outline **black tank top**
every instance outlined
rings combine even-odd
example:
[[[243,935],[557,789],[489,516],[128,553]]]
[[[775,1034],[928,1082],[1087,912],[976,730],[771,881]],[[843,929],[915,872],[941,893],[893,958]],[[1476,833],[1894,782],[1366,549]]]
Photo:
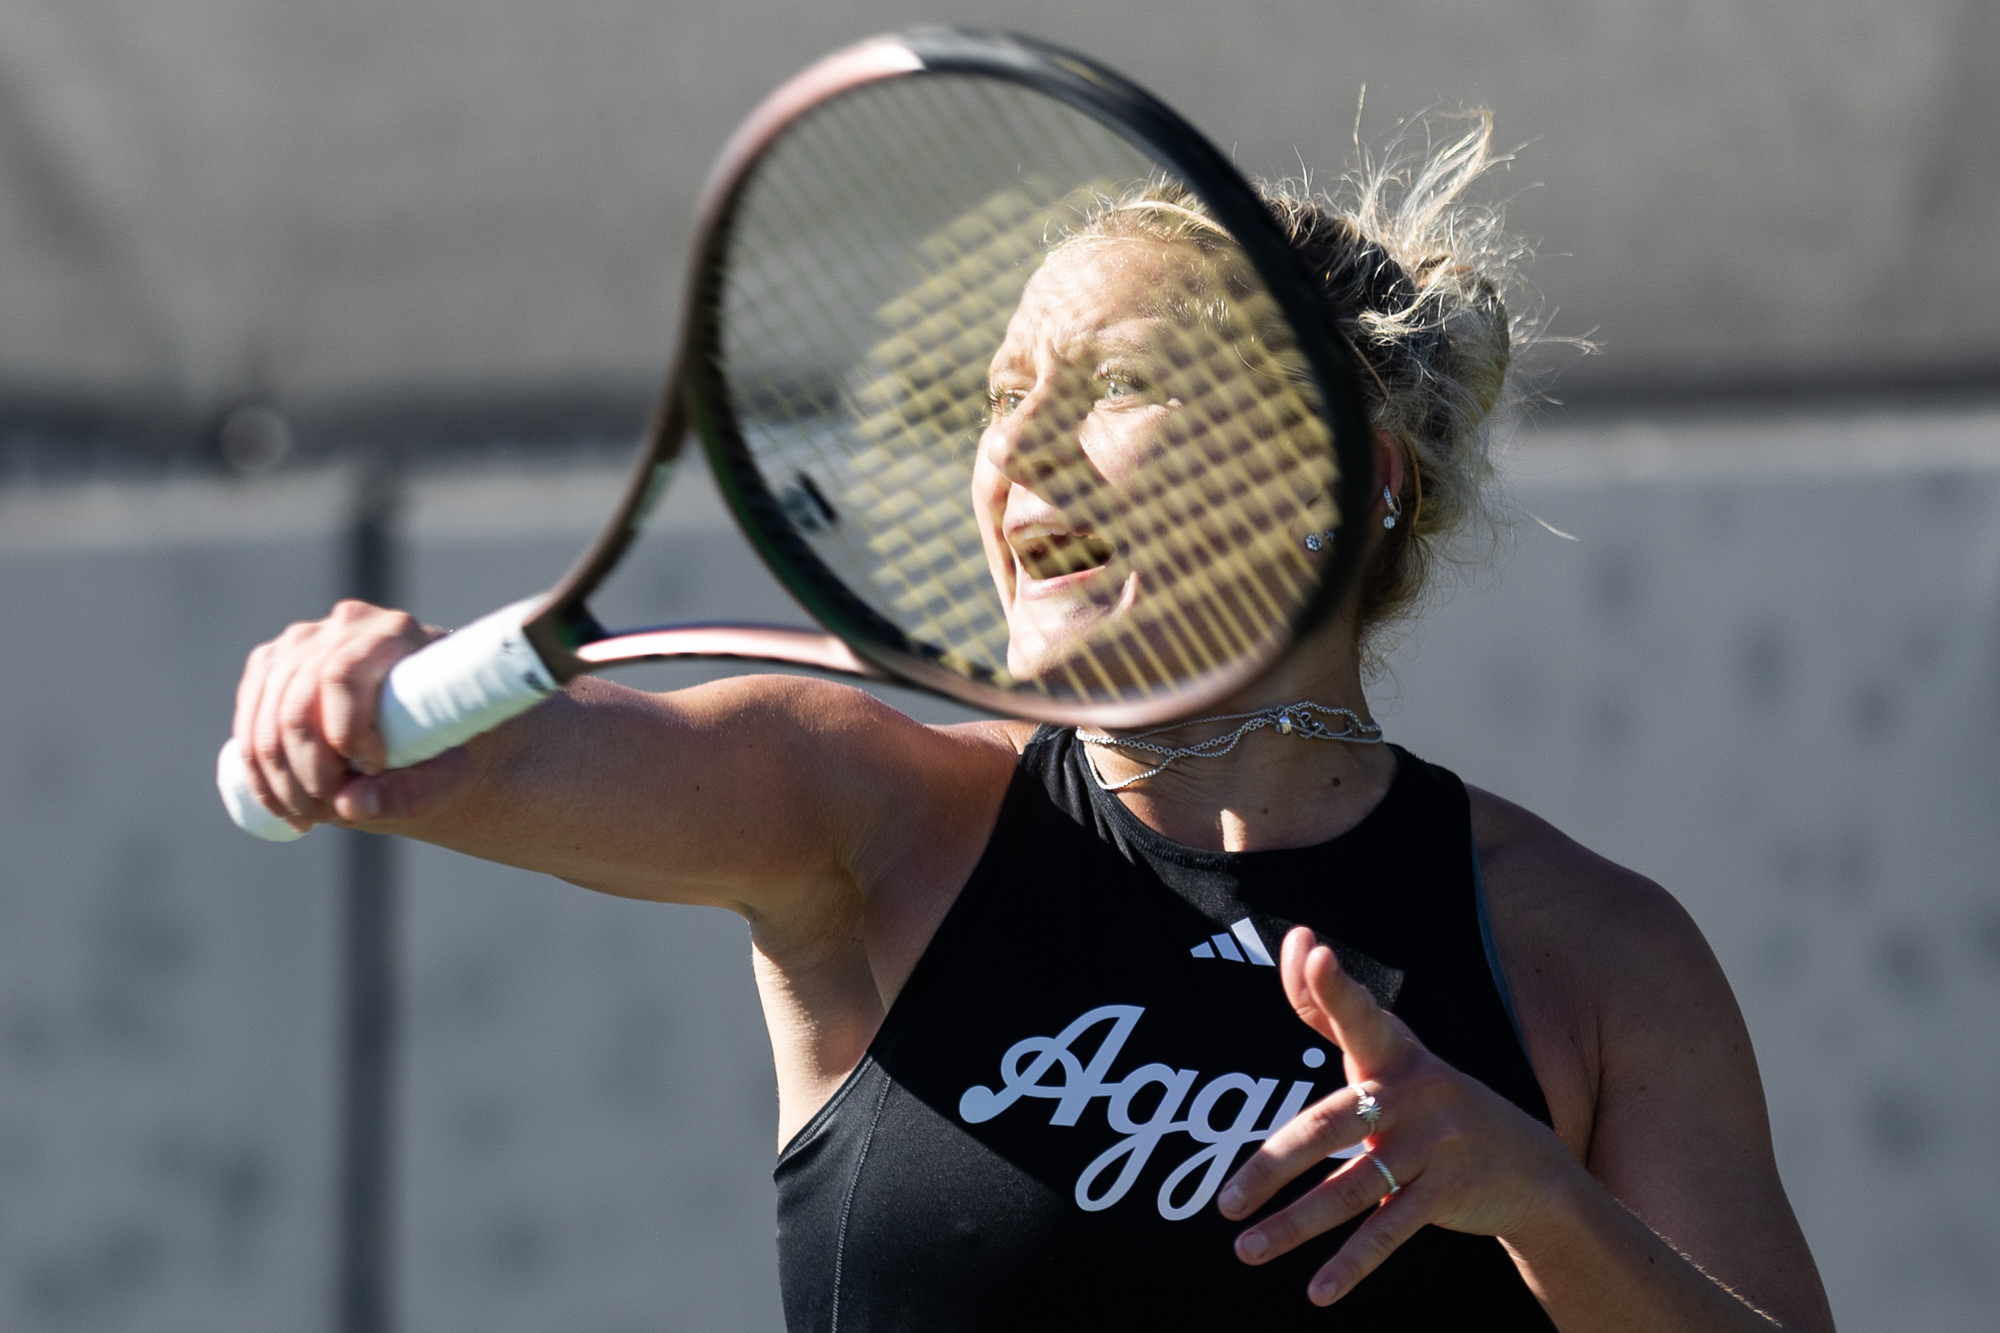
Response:
[[[782,1151],[777,1167],[780,1272],[791,1333],[1053,1329],[1553,1330],[1497,1240],[1426,1227],[1330,1311],[1306,1300],[1307,1281],[1358,1221],[1258,1269],[1239,1262],[1231,1245],[1246,1223],[1224,1220],[1212,1202],[1219,1185],[1269,1129],[1344,1083],[1339,1054],[1293,1015],[1271,961],[1291,924],[1310,925],[1432,1051],[1547,1123],[1547,1104],[1525,1056],[1486,928],[1465,790],[1456,776],[1400,751],[1391,791],[1354,830],[1319,846],[1236,854],[1196,851],[1157,834],[1093,781],[1073,731],[1042,728],[1024,752],[989,844],[853,1075]],[[1314,1169],[1271,1205],[1280,1207],[1327,1173]]]

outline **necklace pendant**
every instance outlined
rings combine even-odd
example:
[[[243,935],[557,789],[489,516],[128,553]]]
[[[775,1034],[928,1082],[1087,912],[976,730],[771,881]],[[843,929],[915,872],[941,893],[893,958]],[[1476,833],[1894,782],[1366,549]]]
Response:
[[[1276,725],[1279,732],[1286,735],[1292,734],[1295,728],[1295,724],[1289,711],[1281,711],[1276,718]]]

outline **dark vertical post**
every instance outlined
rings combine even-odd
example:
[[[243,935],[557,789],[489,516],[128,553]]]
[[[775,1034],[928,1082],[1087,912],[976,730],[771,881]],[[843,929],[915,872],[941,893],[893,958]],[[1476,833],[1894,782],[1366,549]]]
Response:
[[[338,1237],[339,1333],[393,1333],[394,1072],[397,1052],[396,843],[386,836],[345,833],[345,999],[342,1083],[340,1212]],[[397,598],[395,527],[400,478],[394,459],[384,452],[366,460],[359,473],[349,545],[348,585],[353,597],[392,606]]]

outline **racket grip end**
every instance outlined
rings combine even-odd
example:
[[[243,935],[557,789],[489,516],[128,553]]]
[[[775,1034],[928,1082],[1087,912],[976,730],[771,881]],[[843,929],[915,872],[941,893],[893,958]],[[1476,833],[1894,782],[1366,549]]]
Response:
[[[305,830],[298,829],[266,808],[255,796],[239,744],[233,738],[223,744],[217,758],[216,783],[224,805],[232,821],[243,831],[263,840],[276,843],[292,842],[304,836]]]

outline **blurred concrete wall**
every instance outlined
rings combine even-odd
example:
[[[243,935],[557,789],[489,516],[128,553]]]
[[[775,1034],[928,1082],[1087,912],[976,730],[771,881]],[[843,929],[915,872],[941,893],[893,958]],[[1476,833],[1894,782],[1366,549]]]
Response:
[[[88,489],[51,497],[0,491],[0,672],[7,702],[0,704],[0,1327],[19,1329],[308,1329],[324,1327],[334,1226],[337,851],[332,838],[286,850],[217,834],[207,750],[253,626],[279,624],[326,601],[336,566],[339,492],[308,480],[220,494],[201,488]]]
[[[1496,574],[1438,605],[1377,692],[1391,736],[1516,800],[1677,892],[1707,931],[1742,1000],[1761,1057],[1784,1173],[1847,1332],[1988,1329],[2000,1294],[2000,581],[2000,413],[1590,428],[1524,437],[1510,471],[1523,517]],[[0,491],[0,602],[8,622],[0,710],[0,1326],[31,1329],[259,1330],[331,1327],[338,834],[273,849],[240,837],[215,808],[208,771],[242,651],[332,596],[347,480],[327,474],[278,481]],[[773,1089],[741,925],[727,915],[617,901],[428,849],[410,849],[402,921],[407,1006],[400,1101],[398,1293],[412,1330],[746,1330],[778,1327],[772,1221]],[[406,577],[419,614],[454,623],[553,578],[602,515],[616,476],[597,468],[426,476],[410,490]],[[614,592],[632,615],[798,618],[725,521],[698,469],[674,493],[670,525]],[[701,672],[651,670],[635,683],[687,683]]]
[[[1701,923],[1739,996],[1761,1059],[1781,1167],[1846,1331],[1991,1328],[2000,1305],[2000,415],[1732,422],[1675,430],[1641,427],[1533,441],[1514,458],[1514,490],[1522,509],[1578,540],[1562,541],[1525,516],[1496,585],[1445,602],[1404,650],[1382,704],[1390,735],[1551,819],[1585,844],[1664,883]]]
[[[347,0],[0,0],[0,268],[8,274],[9,317],[0,323],[0,407],[25,411],[43,399],[212,407],[255,395],[307,416],[330,403],[404,395],[649,391],[665,360],[694,195],[731,127],[774,85],[824,51],[881,30],[940,20],[1027,31],[1111,61],[1179,106],[1252,174],[1333,177],[1352,159],[1350,137],[1365,84],[1367,141],[1428,106],[1492,105],[1505,143],[1530,145],[1492,190],[1545,255],[1534,273],[1567,333],[1596,332],[1608,355],[1578,367],[1565,389],[1659,381],[1990,375],[2000,351],[2000,269],[1990,263],[2000,202],[2000,11],[1987,0],[1614,0],[1419,0],[1393,5],[1329,5],[1313,0],[742,0],[726,5],[650,0]]]

